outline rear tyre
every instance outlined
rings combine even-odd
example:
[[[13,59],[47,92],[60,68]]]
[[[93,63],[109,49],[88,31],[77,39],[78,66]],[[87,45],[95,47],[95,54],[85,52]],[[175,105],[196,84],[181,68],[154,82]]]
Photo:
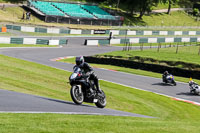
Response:
[[[177,85],[175,81],[173,81],[174,86],[176,86]]]
[[[73,85],[71,88],[70,95],[71,93],[71,97],[73,101],[73,102],[79,105],[83,103],[84,99],[84,96],[80,85]]]
[[[98,99],[97,103],[94,104],[99,108],[104,108],[105,107],[107,102],[106,99],[105,92],[104,94],[103,89],[101,93],[102,94],[98,94]]]

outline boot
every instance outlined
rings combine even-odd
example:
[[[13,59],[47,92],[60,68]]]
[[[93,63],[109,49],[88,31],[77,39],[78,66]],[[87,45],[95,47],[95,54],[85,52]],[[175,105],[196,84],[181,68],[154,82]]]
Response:
[[[93,92],[92,88],[89,88],[88,95],[88,97],[92,97],[94,94],[94,90]]]
[[[99,86],[100,85],[96,85],[97,91],[97,92],[101,94],[102,92],[102,91]]]

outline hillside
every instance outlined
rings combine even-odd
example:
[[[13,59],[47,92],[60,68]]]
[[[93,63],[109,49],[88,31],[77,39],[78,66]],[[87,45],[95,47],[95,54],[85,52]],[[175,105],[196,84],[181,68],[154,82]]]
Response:
[[[173,12],[169,15],[165,14],[167,13],[162,13],[146,15],[143,16],[143,19],[139,19],[136,14],[132,16],[128,14],[123,12],[119,13],[120,16],[124,16],[125,17],[124,26],[169,26],[198,26],[200,25],[200,21],[196,21],[196,19],[192,17],[187,15],[185,12],[181,11],[175,11],[177,12]],[[0,10],[0,22],[5,22],[29,24],[43,25],[50,26],[63,26],[73,28],[77,28],[92,29],[96,28],[105,29],[109,29],[110,27],[104,26],[98,27],[100,26],[86,26],[82,25],[80,26],[67,24],[47,23],[44,22],[33,16],[32,15],[31,20],[23,20],[21,19],[23,14],[25,11],[23,8],[19,7],[7,7],[3,9],[1,7]],[[4,2],[11,1],[13,0],[0,0],[0,2]]]
[[[165,13],[161,13],[146,15],[143,16],[143,19],[140,19],[134,16],[132,16],[125,14],[121,14],[126,17],[125,18],[124,26],[129,25],[147,26],[198,26],[200,25],[200,21],[196,21],[196,19],[194,17],[187,15],[188,14],[182,11],[174,11],[176,12],[171,12],[171,14],[169,15]]]

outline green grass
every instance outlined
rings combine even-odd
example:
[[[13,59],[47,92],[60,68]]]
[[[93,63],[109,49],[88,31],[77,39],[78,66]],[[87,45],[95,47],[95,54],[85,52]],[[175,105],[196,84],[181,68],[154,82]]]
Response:
[[[123,117],[101,116],[93,116],[75,115],[43,114],[0,114],[1,126],[1,132],[10,133],[25,133],[29,132],[34,133],[42,133],[44,132],[53,133],[57,132],[78,133],[82,132],[87,133],[125,133],[132,133],[134,130],[134,133],[142,133],[146,132],[150,133],[161,132],[166,133],[170,132],[177,133],[183,132],[184,133],[198,133],[199,129],[198,122],[200,121],[182,121],[178,120],[170,121],[166,121],[159,119],[149,119],[137,118]],[[193,113],[197,113],[197,117],[199,116],[197,111]],[[192,112],[187,112],[190,113]]]
[[[9,32],[0,32],[0,36],[13,36],[15,35]]]
[[[199,49],[200,47],[198,46],[186,46],[184,47],[179,47],[178,50],[178,54],[176,54],[176,47],[164,48],[160,49],[158,53],[157,50],[158,49],[151,49],[140,51],[141,50],[127,51],[119,51],[103,54],[101,55],[104,56],[121,56],[123,58],[129,59],[133,57],[138,56],[146,58],[152,58],[156,60],[163,61],[173,61],[175,62],[180,61],[188,63],[199,64],[200,64],[200,55],[198,55]]]
[[[1,114],[1,132],[10,133],[25,133],[29,132],[34,133],[41,133],[45,132],[52,133],[65,133],[63,132],[72,133],[81,133],[79,132],[88,133],[126,133],[132,133],[134,130],[134,133],[142,133],[146,132],[150,133],[161,132],[165,133],[170,132],[177,133],[181,132],[186,133],[198,133],[199,130],[198,121],[178,121],[180,120],[168,121],[158,120],[138,118],[123,117],[101,116],[95,116],[73,115],[63,115],[41,114]]]
[[[195,20],[195,19],[189,16],[185,13],[182,11],[178,11],[174,12],[170,12],[172,13],[169,15],[165,13],[161,13],[148,15],[144,15],[142,19],[140,19],[136,17],[124,14],[121,14],[125,16],[124,26],[125,25],[130,25],[147,26],[199,26],[200,24],[200,22]]]
[[[40,65],[37,64],[11,58],[4,56],[0,56],[1,60],[0,69],[0,80],[1,80],[0,84],[1,88],[6,88],[10,90],[22,92],[39,95],[52,97],[60,99],[65,99],[66,96],[64,95],[66,91],[66,73],[60,70],[58,70],[48,67]],[[57,94],[62,94],[60,95]]]
[[[199,26],[200,24],[200,22],[198,21],[196,21],[192,18],[187,15],[182,11],[177,11],[179,12],[172,12],[171,15],[168,15],[164,13],[155,15],[146,16],[142,19],[150,26],[155,25],[174,26]],[[184,17],[184,21],[183,19]]]
[[[14,132],[18,133],[35,132],[48,132],[52,133],[59,132],[92,132],[98,133],[102,132],[121,133],[119,132],[130,133],[134,132],[138,133],[149,132],[147,133],[163,132],[183,132],[198,133],[200,129],[199,125],[200,119],[200,107],[192,104],[173,100],[170,98],[152,93],[131,88],[103,81],[100,81],[101,87],[106,93],[108,102],[107,107],[108,108],[152,116],[157,117],[153,119],[149,119],[129,117],[103,116],[73,115],[51,114],[14,114],[6,113],[0,114],[0,124],[1,132],[9,133]],[[67,82],[70,72],[65,71],[34,63],[0,55],[0,85],[2,89],[6,89],[14,91],[37,95],[71,101],[69,93],[70,86]]]

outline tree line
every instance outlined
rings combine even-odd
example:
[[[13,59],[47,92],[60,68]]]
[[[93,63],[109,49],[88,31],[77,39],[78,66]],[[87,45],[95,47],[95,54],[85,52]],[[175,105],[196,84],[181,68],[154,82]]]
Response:
[[[199,2],[199,0],[76,0],[74,1],[89,2],[100,3],[104,2],[105,3],[108,5],[112,5],[112,7],[120,8],[129,13],[132,15],[135,12],[139,12],[139,18],[143,18],[141,17],[147,12],[151,12],[152,8],[152,7],[156,6],[160,3],[162,4],[166,4],[168,5],[168,9],[167,14],[170,14],[170,12],[172,5],[179,5],[181,7],[186,8],[190,7],[191,9],[195,3]],[[14,3],[18,2],[27,1],[25,0],[4,0],[2,1]],[[74,0],[70,0],[72,1]]]
[[[170,14],[171,9],[172,5],[179,5],[180,7],[187,8],[192,8],[194,3],[196,3],[200,1],[198,0],[85,0],[88,2],[92,2],[99,3],[104,2],[108,4],[117,7],[115,8],[120,8],[126,11],[131,14],[133,14],[135,12],[139,12],[139,18],[143,18],[141,17],[147,12],[151,12],[152,8],[152,7],[156,6],[160,3],[162,4],[166,4],[168,5],[168,9],[167,14]]]

